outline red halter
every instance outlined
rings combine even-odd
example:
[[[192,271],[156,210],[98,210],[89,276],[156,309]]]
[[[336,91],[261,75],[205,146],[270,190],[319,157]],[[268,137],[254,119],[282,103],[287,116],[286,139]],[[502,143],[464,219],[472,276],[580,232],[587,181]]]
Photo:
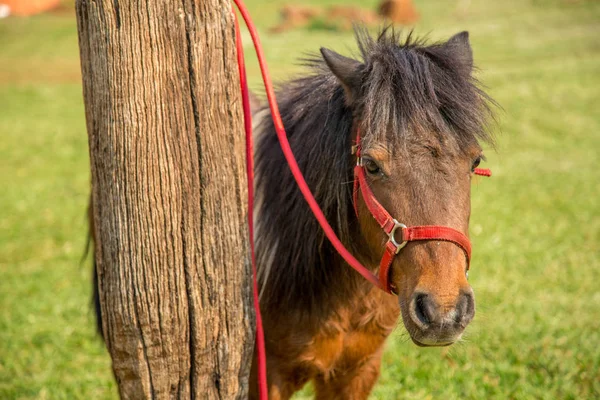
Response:
[[[395,288],[389,281],[389,269],[396,254],[410,241],[435,240],[452,242],[460,247],[465,253],[468,272],[471,255],[471,245],[469,239],[462,233],[455,229],[449,227],[432,225],[408,227],[394,219],[377,200],[367,183],[360,153],[360,135],[357,133],[357,145],[352,149],[357,157],[357,163],[354,169],[354,184],[353,199],[355,211],[358,217],[358,199],[359,187],[366,206],[388,237],[383,256],[380,263],[379,274],[379,280],[383,289],[389,293],[395,293]],[[477,168],[473,173],[485,176],[491,176],[491,171]],[[401,241],[396,240],[396,231],[401,231]]]

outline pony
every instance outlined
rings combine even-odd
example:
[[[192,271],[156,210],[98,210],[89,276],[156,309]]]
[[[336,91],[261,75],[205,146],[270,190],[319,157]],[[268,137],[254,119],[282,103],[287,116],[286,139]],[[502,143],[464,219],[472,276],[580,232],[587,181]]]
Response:
[[[468,32],[458,33],[445,42],[430,44],[409,34],[405,39],[388,27],[374,37],[363,29],[355,29],[360,59],[346,57],[321,47],[321,57],[313,56],[305,60],[311,72],[280,87],[276,98],[293,152],[311,190],[338,237],[362,264],[376,272],[388,237],[374,219],[354,184],[353,168],[358,159],[351,150],[359,137],[368,188],[391,215],[406,225],[446,225],[468,236],[471,176],[483,157],[480,142],[493,142],[488,129],[493,102],[473,76],[473,58]],[[284,159],[267,106],[255,111],[255,213],[257,270],[266,346],[269,399],[287,399],[312,380],[317,399],[366,399],[378,379],[384,343],[396,325],[400,316],[411,339],[417,346],[446,346],[458,341],[475,313],[474,293],[467,280],[468,261],[459,245],[439,240],[409,242],[394,259],[389,271],[389,280],[396,294],[384,293],[352,270],[334,249],[307,206]],[[256,362],[252,370],[250,399],[257,398]]]

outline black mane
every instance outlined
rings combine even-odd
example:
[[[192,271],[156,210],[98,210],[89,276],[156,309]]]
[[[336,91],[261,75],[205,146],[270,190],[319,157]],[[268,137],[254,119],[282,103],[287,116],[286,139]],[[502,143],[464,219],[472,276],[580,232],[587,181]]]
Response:
[[[446,44],[429,45],[410,36],[401,43],[398,34],[388,28],[374,40],[364,32],[356,33],[363,63],[361,92],[350,109],[345,102],[344,91],[339,82],[319,57],[308,61],[312,74],[285,84],[278,92],[278,103],[291,146],[308,183],[328,220],[342,241],[359,257],[360,243],[352,243],[357,224],[352,205],[352,168],[355,161],[351,153],[353,123],[358,120],[366,140],[375,140],[393,134],[398,141],[416,127],[433,128],[439,135],[453,135],[462,147],[479,139],[490,140],[485,128],[490,112],[488,106],[489,98],[479,89],[476,81],[471,76],[471,67]],[[271,119],[268,115],[260,125],[255,154],[256,159],[257,227],[256,244],[260,286],[264,287],[261,302],[269,307],[314,311],[329,300],[342,299],[363,282],[356,273],[343,263],[325,236],[305,202],[292,176],[279,146]]]

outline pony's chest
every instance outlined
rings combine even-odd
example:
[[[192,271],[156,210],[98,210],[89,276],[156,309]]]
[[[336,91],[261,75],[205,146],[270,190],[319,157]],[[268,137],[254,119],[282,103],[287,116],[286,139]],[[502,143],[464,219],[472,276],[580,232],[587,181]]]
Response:
[[[399,314],[399,307],[395,299],[376,302],[371,305],[343,310],[338,313],[338,317],[324,324],[323,327],[303,353],[302,360],[308,362],[319,373],[327,376],[341,369],[345,370],[363,362],[367,358],[379,351],[387,338],[396,325]]]

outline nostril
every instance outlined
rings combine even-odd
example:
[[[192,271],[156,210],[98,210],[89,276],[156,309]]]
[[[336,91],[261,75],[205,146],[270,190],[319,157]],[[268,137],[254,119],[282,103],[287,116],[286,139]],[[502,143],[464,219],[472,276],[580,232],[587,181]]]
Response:
[[[418,319],[424,324],[430,324],[430,320],[427,315],[426,317],[426,312],[424,309],[424,301],[426,297],[426,295],[419,295],[415,300],[415,313]]]
[[[457,311],[455,319],[456,323],[469,323],[473,319],[475,311],[475,307],[473,295],[470,293],[462,293],[458,302],[456,306],[456,311]]]
[[[466,321],[470,322],[473,318],[475,313],[475,302],[472,293],[467,293],[463,295],[465,296],[467,305],[466,310],[465,317]]]
[[[462,295],[461,295],[457,304],[455,308],[456,312],[454,314],[454,322],[459,323],[463,320],[467,313],[468,303],[467,305],[467,300],[466,296]]]
[[[416,318],[420,324],[427,326],[431,324],[434,319],[435,311],[432,303],[427,294],[417,294],[414,300],[414,306],[415,314]]]

